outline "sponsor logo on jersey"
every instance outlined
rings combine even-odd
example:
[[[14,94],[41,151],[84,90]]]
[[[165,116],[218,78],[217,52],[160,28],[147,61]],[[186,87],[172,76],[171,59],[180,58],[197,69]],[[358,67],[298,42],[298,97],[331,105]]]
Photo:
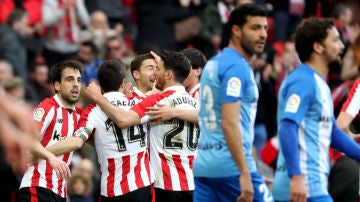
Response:
[[[233,77],[229,79],[227,84],[226,95],[235,97],[239,97],[240,95],[241,86],[241,82],[239,78],[235,77]]]
[[[45,110],[43,108],[39,108],[35,110],[33,114],[33,119],[37,121],[41,121],[44,114],[45,114]]]
[[[297,112],[300,105],[301,99],[298,94],[292,94],[288,99],[287,103],[286,104],[285,112],[295,113]]]

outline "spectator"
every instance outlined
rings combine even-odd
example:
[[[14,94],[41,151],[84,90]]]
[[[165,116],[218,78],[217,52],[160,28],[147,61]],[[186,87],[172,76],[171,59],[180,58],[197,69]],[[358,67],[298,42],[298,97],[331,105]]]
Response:
[[[0,59],[3,59],[7,61],[13,66],[15,75],[20,76],[24,81],[28,81],[28,72],[26,64],[27,60],[26,51],[26,47],[24,42],[24,38],[29,32],[29,27],[27,26],[28,16],[26,12],[22,10],[17,9],[12,11],[9,16],[6,23],[0,27]]]
[[[82,83],[86,85],[87,85],[91,82],[93,82],[98,83],[97,74],[99,68],[103,61],[98,58],[98,50],[94,43],[90,41],[86,41],[81,43],[78,55],[79,57],[80,62],[82,62],[84,66],[84,69],[82,73]]]
[[[120,24],[113,29],[112,30],[109,26],[108,19],[105,13],[99,10],[98,10],[91,13],[91,22],[89,28],[81,31],[80,36],[80,38],[82,42],[87,41],[92,41],[96,46],[99,51],[98,57],[103,58],[105,57],[105,44],[108,38],[117,37],[122,37],[121,34],[123,30],[123,28]]]
[[[85,173],[80,172],[82,171],[77,171],[69,178],[67,188],[68,186],[68,192],[70,201],[73,202],[94,202],[93,198],[89,196],[91,192],[93,185],[91,176],[90,176]]]
[[[79,48],[80,38],[80,30],[81,26],[88,26],[90,21],[89,15],[86,9],[84,4],[84,0],[71,0],[67,1],[59,0],[43,0],[42,14],[43,16],[42,21],[43,25],[47,27],[47,30],[45,36],[45,42],[44,55],[47,65],[51,68],[55,64],[63,60],[68,59],[76,59]]]
[[[49,69],[46,63],[37,63],[32,66],[30,70],[30,74],[29,83],[33,90],[34,90],[39,101],[51,97],[53,93],[52,92],[49,85],[48,80]],[[39,104],[39,102],[35,104]]]

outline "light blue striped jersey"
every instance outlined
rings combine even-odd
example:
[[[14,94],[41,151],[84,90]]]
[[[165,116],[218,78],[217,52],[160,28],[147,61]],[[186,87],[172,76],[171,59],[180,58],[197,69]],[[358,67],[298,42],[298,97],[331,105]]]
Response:
[[[239,128],[242,132],[244,149],[250,172],[256,172],[256,167],[255,162],[251,154],[251,149],[254,135],[253,128],[255,119],[258,96],[258,91],[253,74],[252,70],[247,61],[237,52],[233,49],[229,48],[225,48],[221,53],[209,60],[205,67],[201,77],[201,85],[199,122],[202,135],[199,140],[198,153],[194,162],[194,175],[197,177],[225,177],[239,175],[239,171],[234,161],[225,141],[222,128],[221,107],[222,103],[229,103],[241,101]]]
[[[328,195],[327,188],[327,179],[330,167],[329,164],[329,157],[328,153],[331,140],[331,136],[334,117],[333,112],[333,105],[330,90],[324,78],[307,65],[302,64],[289,75],[280,88],[278,101],[278,123],[284,119],[292,120],[298,124],[299,158],[300,168],[304,177],[304,181],[309,190],[308,197],[312,197]],[[283,153],[280,146],[279,154],[273,187],[274,200],[289,200],[290,193],[289,190],[289,184],[290,180],[285,163]]]

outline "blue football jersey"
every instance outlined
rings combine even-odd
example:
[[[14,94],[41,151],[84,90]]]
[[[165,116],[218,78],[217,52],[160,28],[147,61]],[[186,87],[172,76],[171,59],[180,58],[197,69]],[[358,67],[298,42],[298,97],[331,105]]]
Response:
[[[328,153],[331,140],[331,136],[334,117],[333,112],[333,105],[330,90],[323,76],[319,74],[308,65],[302,64],[289,75],[280,88],[278,102],[278,124],[282,120],[286,119],[291,120],[298,124],[299,160],[301,172],[304,177],[304,181],[308,190],[308,197],[312,197],[328,195],[327,188],[328,175],[330,167],[329,162],[329,157]],[[289,200],[290,195],[289,186],[290,181],[281,147],[280,147],[273,187],[273,193],[275,200]]]
[[[233,49],[229,48],[225,48],[222,52],[211,59],[204,68],[200,81],[201,85],[199,121],[201,132],[198,148],[198,152],[194,162],[194,176],[199,177],[225,177],[239,175],[239,171],[226,144],[223,133],[221,111],[221,105],[225,103],[229,103],[241,101],[241,105],[239,117],[239,127],[242,133],[243,139],[243,145],[250,172],[256,172],[256,165],[251,153],[254,136],[253,130],[256,112],[258,96],[258,91],[253,74],[252,70],[247,61],[237,52]]]

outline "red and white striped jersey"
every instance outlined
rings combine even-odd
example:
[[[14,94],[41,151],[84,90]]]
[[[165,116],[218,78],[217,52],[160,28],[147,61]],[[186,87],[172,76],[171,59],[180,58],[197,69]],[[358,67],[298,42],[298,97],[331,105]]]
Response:
[[[144,98],[147,97],[145,94],[136,87],[133,87],[133,95],[131,96],[136,97]]]
[[[199,83],[193,87],[189,92],[190,95],[194,98],[198,100],[199,100],[200,92],[200,83]]]
[[[75,128],[76,128],[80,117],[81,109],[76,107],[71,110],[64,107],[57,95],[53,96],[55,97],[45,99],[34,109],[33,118],[38,125],[38,128],[40,132],[40,141],[43,146],[46,147],[50,146],[62,140],[72,136]],[[44,160],[40,160],[39,162],[29,167],[22,178],[20,188],[26,187],[30,187],[30,194],[36,194],[35,187],[37,186],[45,188],[50,190],[62,197],[66,197],[66,181],[62,179],[60,181],[49,163]],[[72,152],[57,156],[69,165],[71,161]]]
[[[195,156],[198,143],[199,134],[200,136],[198,125],[177,119],[173,119],[163,122],[158,122],[150,123],[150,163],[154,169],[155,175],[154,187],[155,187],[167,190],[180,191],[185,191],[194,190],[194,181],[192,169],[193,161]],[[157,101],[177,109],[193,110],[198,109],[198,101],[190,96],[185,90],[184,86],[173,86],[166,89],[160,94],[151,95],[146,98],[140,103],[132,108],[138,114],[141,119],[141,123],[149,122],[149,116],[144,114],[147,110],[145,107],[156,106]]]
[[[360,109],[360,80],[357,80],[352,86],[347,98],[346,102],[343,105],[341,110],[342,112],[346,112],[352,116],[354,117],[359,113]]]
[[[99,106],[92,104],[87,107],[81,115],[79,125],[79,129],[75,132],[74,136],[83,136],[86,141],[92,133],[94,136],[94,140],[101,172],[101,195],[108,197],[113,197],[123,195],[130,192],[150,185],[153,181],[150,176],[154,176],[149,160],[149,155],[147,151],[147,140],[146,136],[147,130],[146,126],[142,124],[128,128],[121,129],[109,119]],[[142,100],[135,97],[128,99],[123,93],[117,92],[111,92],[104,95],[112,104],[125,110],[129,110],[134,105]]]

